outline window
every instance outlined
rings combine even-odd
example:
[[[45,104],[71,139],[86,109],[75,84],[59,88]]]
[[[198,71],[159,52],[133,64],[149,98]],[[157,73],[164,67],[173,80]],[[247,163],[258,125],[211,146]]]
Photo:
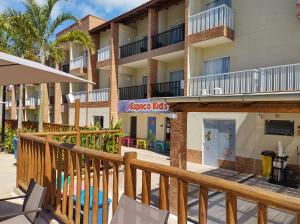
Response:
[[[228,73],[229,71],[230,59],[229,57],[225,57],[223,58],[215,59],[204,61],[204,69],[203,74],[206,75],[212,75],[217,74]]]
[[[170,80],[171,82],[184,80],[184,72],[183,70],[180,70],[176,71],[170,72]]]
[[[145,85],[147,85],[148,80],[148,76],[143,76],[142,80],[142,84]]]
[[[265,123],[265,134],[268,135],[279,135],[290,136],[294,136],[294,121],[276,120],[266,120]]]
[[[93,116],[93,124],[95,125],[100,124],[100,125],[103,129],[104,123],[104,116]]]

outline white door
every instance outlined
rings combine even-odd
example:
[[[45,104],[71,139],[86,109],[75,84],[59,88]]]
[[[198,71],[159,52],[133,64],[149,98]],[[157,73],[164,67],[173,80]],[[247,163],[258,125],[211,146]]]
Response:
[[[218,142],[218,137],[219,133],[218,128],[218,121],[216,120],[204,120],[204,130],[203,149],[203,164],[206,165],[210,166],[217,167],[219,166],[218,161],[218,147],[219,149]]]

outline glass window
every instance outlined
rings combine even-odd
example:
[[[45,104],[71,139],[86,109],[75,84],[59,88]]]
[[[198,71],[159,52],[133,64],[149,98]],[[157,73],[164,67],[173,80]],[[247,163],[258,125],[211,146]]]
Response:
[[[104,116],[93,116],[93,123],[94,125],[99,124],[100,124],[100,125],[103,129],[104,121]]]
[[[171,82],[184,80],[184,72],[183,70],[180,70],[176,71],[170,72],[170,80]]]
[[[143,76],[142,81],[142,85],[147,85],[148,80],[148,76]]]
[[[230,58],[228,57],[223,57],[225,58],[214,59],[206,61],[204,61],[204,69],[203,74],[206,75],[212,75],[217,74],[228,73],[229,72]]]

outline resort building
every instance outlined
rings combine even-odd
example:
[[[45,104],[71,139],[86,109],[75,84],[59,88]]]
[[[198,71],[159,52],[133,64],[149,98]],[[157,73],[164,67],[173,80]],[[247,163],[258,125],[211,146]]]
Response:
[[[62,70],[89,79],[97,84],[87,85],[72,84],[65,86],[58,84],[49,89],[49,113],[56,122],[72,123],[74,119],[74,99],[80,99],[81,103],[80,125],[90,125],[98,122],[105,128],[109,127],[110,122],[122,121],[122,130],[128,134],[128,146],[148,147],[148,140],[151,148],[159,153],[170,154],[173,165],[184,167],[187,161],[218,167],[222,167],[250,173],[261,173],[261,164],[260,155],[263,150],[275,150],[280,140],[289,158],[288,163],[298,168],[298,152],[300,124],[299,114],[300,65],[300,22],[296,15],[296,0],[216,0],[212,1],[200,0],[152,0],[109,21],[104,21],[89,15],[76,24],[66,29],[81,29],[90,34],[94,40],[97,51],[95,55],[75,43],[66,46],[67,60],[60,66]],[[35,94],[32,86],[27,86],[28,104],[32,102],[38,107],[38,100],[34,100]],[[34,109],[26,107],[27,119],[34,119]],[[170,150],[171,132],[178,137]],[[13,107],[15,103],[11,101],[11,117],[16,116]],[[55,96],[53,110],[51,106],[51,96]]]

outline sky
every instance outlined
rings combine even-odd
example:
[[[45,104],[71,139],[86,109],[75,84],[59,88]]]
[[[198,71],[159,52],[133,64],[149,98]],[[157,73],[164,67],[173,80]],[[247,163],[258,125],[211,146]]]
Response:
[[[83,18],[85,16],[89,14],[94,15],[107,20],[111,19],[133,8],[142,4],[148,0],[59,0],[53,11],[52,16],[53,18],[58,15],[62,12],[70,12],[79,18]],[[0,0],[0,12],[6,9],[7,7],[11,7],[18,10],[25,10],[22,6],[22,0]],[[41,4],[43,4],[48,0],[35,0]],[[62,27],[60,27],[58,31],[71,24],[67,23]]]

